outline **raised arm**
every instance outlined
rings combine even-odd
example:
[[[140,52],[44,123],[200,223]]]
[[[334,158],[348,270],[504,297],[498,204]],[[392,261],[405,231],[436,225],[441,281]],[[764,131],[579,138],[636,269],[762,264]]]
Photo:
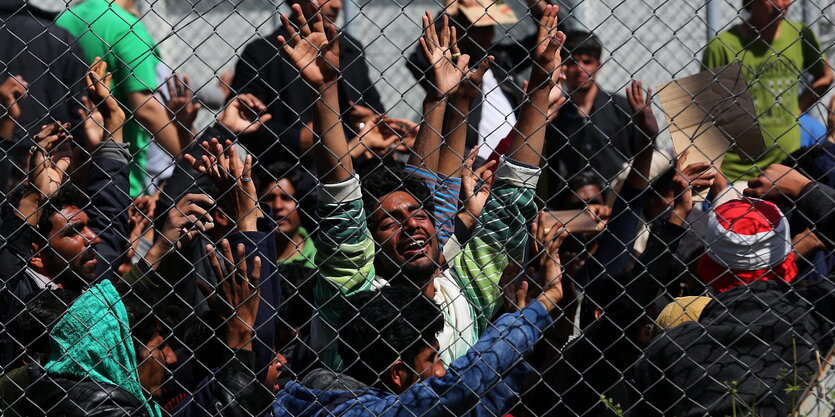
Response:
[[[436,30],[431,13],[427,10],[422,19],[424,34],[419,40],[424,57],[430,64],[429,76],[430,84],[423,105],[423,120],[417,135],[413,151],[408,161],[409,165],[427,170],[432,173],[437,173],[441,147],[443,123],[448,100],[459,89],[459,85],[467,73],[468,55],[458,52],[456,30],[449,27],[448,17],[444,14],[439,34]]]
[[[281,16],[282,22],[290,37],[278,36],[278,42],[283,52],[299,70],[302,78],[315,88],[318,96],[314,99],[313,114],[313,128],[320,141],[315,147],[315,156],[316,166],[320,181],[326,184],[339,183],[353,176],[353,167],[345,135],[341,125],[339,100],[337,86],[340,65],[339,58],[340,48],[336,28],[331,22],[325,23],[321,13],[317,13],[306,21],[300,5],[294,4],[292,8],[295,28],[286,15]],[[311,3],[318,7],[318,3],[312,0]]]
[[[560,50],[565,40],[565,34],[557,29],[559,6],[547,5],[543,14],[537,36],[537,42],[531,54],[534,62],[530,77],[526,99],[522,106],[518,120],[512,134],[511,144],[507,153],[508,157],[520,163],[531,166],[538,167],[540,163],[544,142],[549,111],[548,107],[550,91],[554,85],[552,74],[560,69],[561,61]]]
[[[468,72],[465,80],[461,82],[457,92],[452,98],[445,115],[445,125],[444,140],[441,146],[437,173],[442,177],[457,177],[461,175],[459,171],[463,165],[465,156],[466,138],[468,127],[468,118],[471,106],[480,93],[481,82],[485,73],[489,68],[494,59],[491,55],[481,61],[476,69]],[[458,50],[457,45],[453,45],[454,51]]]

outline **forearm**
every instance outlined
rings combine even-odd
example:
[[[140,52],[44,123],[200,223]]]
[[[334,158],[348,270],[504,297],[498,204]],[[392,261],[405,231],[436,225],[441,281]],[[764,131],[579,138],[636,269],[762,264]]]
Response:
[[[633,161],[631,169],[627,177],[626,182],[636,189],[646,189],[649,185],[649,176],[651,167],[654,148],[653,143],[647,142],[643,147]]]
[[[521,109],[519,118],[512,134],[512,140],[507,155],[517,161],[528,165],[539,166],[543,148],[547,122],[548,106],[548,99],[553,83],[549,74],[534,66],[532,70],[527,98]]]
[[[825,62],[824,64],[824,74],[813,81],[801,94],[799,98],[799,101],[801,112],[805,112],[815,104],[821,97],[825,96],[833,81],[832,71]]]
[[[320,142],[316,147],[316,166],[320,181],[330,184],[338,183],[347,179],[353,175],[353,166],[343,128],[341,123],[339,102],[336,82],[319,88],[319,97],[315,102],[313,108],[313,130],[319,136]]]
[[[466,138],[468,128],[467,119],[470,107],[474,99],[473,97],[463,97],[459,95],[453,98],[452,105],[447,107],[446,116],[446,129],[444,142],[441,147],[438,166],[438,174],[445,177],[452,176],[460,176],[459,170],[462,167],[465,156]]]
[[[428,171],[434,173],[438,172],[439,154],[439,148],[441,145],[441,133],[443,128],[444,116],[447,106],[447,100],[433,97],[428,93],[423,103],[423,120],[420,126],[415,142],[414,148],[411,153],[408,164]]]
[[[156,142],[173,157],[179,157],[183,145],[180,141],[180,137],[174,122],[173,123],[169,117],[167,110],[158,102],[154,96],[149,94],[147,100],[136,106],[133,114],[135,118],[153,137]]]

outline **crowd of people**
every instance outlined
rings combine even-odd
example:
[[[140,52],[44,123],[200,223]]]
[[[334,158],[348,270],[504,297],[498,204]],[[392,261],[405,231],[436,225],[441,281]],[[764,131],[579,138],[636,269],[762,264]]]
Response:
[[[81,0],[56,15],[21,0],[0,1],[0,63],[5,81],[0,84],[0,168],[5,177],[0,190],[0,415],[17,416],[422,416],[437,415],[510,416],[786,415],[815,407],[832,412],[829,392],[816,395],[813,386],[826,386],[835,340],[835,269],[835,99],[825,127],[808,114],[832,85],[832,71],[810,27],[786,19],[789,0],[740,0],[741,21],[703,47],[703,71],[739,61],[765,143],[763,154],[748,155],[732,144],[721,165],[686,162],[699,143],[677,153],[656,144],[660,131],[653,91],[632,79],[623,95],[600,88],[605,48],[594,32],[561,30],[558,6],[543,0],[525,0],[534,35],[508,43],[495,40],[496,25],[520,20],[503,1],[445,0],[441,12],[427,10],[420,20],[421,34],[406,61],[424,97],[418,122],[390,117],[370,75],[363,44],[336,27],[341,0],[292,0],[275,33],[244,46],[232,74],[213,93],[194,89],[189,78],[166,67],[132,0]],[[197,114],[210,110],[216,115],[208,127],[196,129]]]

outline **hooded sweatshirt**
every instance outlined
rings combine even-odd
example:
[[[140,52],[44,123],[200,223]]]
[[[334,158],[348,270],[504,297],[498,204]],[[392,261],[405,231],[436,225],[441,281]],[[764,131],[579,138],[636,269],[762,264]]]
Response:
[[[93,286],[75,301],[50,333],[50,361],[44,366],[48,375],[66,377],[82,380],[85,379],[116,386],[128,392],[145,405],[151,416],[161,417],[161,411],[157,404],[145,397],[138,377],[136,356],[128,320],[128,315],[119,293],[108,279]]]
[[[509,409],[508,400],[518,393],[523,381],[531,369],[522,359],[531,352],[542,331],[552,322],[550,315],[537,300],[520,312],[502,315],[493,325],[489,326],[475,345],[463,356],[452,363],[443,378],[431,377],[412,386],[400,395],[364,385],[347,376],[323,370],[315,371],[299,383],[291,382],[279,394],[273,406],[274,416],[308,417],[338,415],[343,417],[364,416],[418,416],[427,417],[445,415],[491,416],[504,415]]]

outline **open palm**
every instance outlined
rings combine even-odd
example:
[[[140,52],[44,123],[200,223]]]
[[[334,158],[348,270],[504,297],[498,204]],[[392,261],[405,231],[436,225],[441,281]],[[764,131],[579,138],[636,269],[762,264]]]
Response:
[[[330,23],[325,23],[321,13],[316,14],[308,20],[304,15],[301,8],[298,4],[293,4],[292,9],[293,17],[298,30],[293,26],[285,14],[280,17],[290,37],[289,41],[282,36],[278,37],[279,45],[304,79],[315,87],[320,87],[336,81],[339,74],[339,56],[340,50],[335,26]]]

